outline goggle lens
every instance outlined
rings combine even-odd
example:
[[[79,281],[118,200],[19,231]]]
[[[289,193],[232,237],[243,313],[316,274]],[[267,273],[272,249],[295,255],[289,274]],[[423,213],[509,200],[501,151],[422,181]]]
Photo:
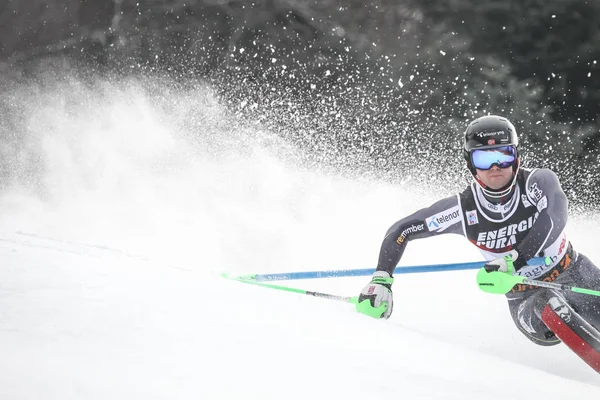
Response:
[[[484,170],[490,170],[495,164],[500,168],[506,168],[511,166],[515,163],[517,156],[515,146],[504,146],[490,149],[479,149],[472,151],[471,158],[473,166],[477,169]]]

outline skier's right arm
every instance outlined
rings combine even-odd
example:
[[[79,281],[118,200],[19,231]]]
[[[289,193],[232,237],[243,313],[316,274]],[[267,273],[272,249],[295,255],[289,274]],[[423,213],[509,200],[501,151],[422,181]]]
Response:
[[[392,275],[409,241],[418,238],[423,238],[445,233],[463,233],[462,224],[462,215],[459,204],[458,196],[452,196],[439,201],[427,208],[422,209],[395,223],[388,231],[381,246],[378,265],[370,283],[362,289],[358,299],[357,310],[360,312],[376,318],[389,318],[393,308],[393,299],[391,287],[393,280]]]
[[[407,244],[410,240],[429,237],[440,234],[450,233],[463,234],[462,221],[462,216],[459,203],[458,196],[453,196],[441,200],[426,208],[421,209],[393,224],[387,232],[380,249],[377,271],[384,271],[392,275],[406,248]]]

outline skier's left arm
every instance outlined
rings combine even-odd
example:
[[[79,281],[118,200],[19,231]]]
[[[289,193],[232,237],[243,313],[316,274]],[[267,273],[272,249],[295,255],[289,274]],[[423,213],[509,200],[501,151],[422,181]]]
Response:
[[[540,169],[532,171],[526,183],[526,195],[531,204],[537,207],[539,214],[537,219],[525,239],[514,248],[518,253],[518,262],[515,262],[515,268],[518,269],[525,265],[526,261],[537,256],[550,244],[557,240],[565,228],[568,218],[568,200],[555,173],[548,169]]]

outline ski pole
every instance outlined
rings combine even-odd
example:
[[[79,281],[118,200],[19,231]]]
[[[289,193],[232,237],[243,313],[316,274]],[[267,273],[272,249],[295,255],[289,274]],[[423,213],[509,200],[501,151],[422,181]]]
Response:
[[[380,318],[383,313],[387,310],[388,304],[387,302],[383,302],[377,307],[372,307],[369,300],[358,301],[359,296],[347,297],[305,290],[281,286],[262,282],[258,282],[251,276],[246,276],[232,277],[224,273],[221,276],[225,278],[262,287],[296,293],[303,294],[326,299],[346,302],[355,305],[357,311],[374,318]]]
[[[554,289],[561,290],[570,291],[578,293],[591,295],[596,296],[600,296],[600,291],[598,291],[567,285],[549,282],[541,281],[537,281],[529,279],[523,279],[522,283],[528,285]]]
[[[512,275],[504,272],[494,271],[489,273],[482,268],[477,275],[477,282],[481,290],[489,293],[498,294],[507,294],[516,284],[522,284],[539,287],[568,291],[596,296],[600,296],[600,291],[570,286],[556,283],[534,280],[516,275]]]
[[[253,279],[258,282],[284,280],[311,279],[337,277],[366,276],[372,275],[375,271],[375,267],[366,269],[328,270],[319,271],[297,272],[246,275],[245,277],[249,279]],[[487,262],[470,262],[468,263],[442,264],[407,266],[400,266],[395,269],[394,274],[422,273],[427,272],[440,272],[449,271],[478,269],[484,266]],[[528,260],[528,265],[545,265],[545,258],[539,257]]]
[[[347,297],[324,293],[317,292],[294,288],[287,287],[266,283],[256,281],[253,277],[248,275],[244,276],[232,277],[225,273],[224,272],[221,276],[228,279],[272,289],[308,295],[316,297],[323,298],[331,300],[341,301],[353,304],[358,304],[358,296],[351,297]]]

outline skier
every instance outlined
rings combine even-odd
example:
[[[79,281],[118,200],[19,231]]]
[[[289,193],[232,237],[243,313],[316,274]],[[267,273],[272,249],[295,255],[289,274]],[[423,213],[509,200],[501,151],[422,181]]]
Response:
[[[392,286],[394,269],[399,262],[409,241],[449,233],[463,235],[480,250],[487,262],[484,268],[488,272],[496,271],[523,276],[530,279],[600,290],[600,271],[588,258],[574,250],[565,232],[568,215],[568,202],[556,175],[550,169],[523,169],[520,165],[518,136],[512,123],[500,116],[484,116],[471,122],[465,131],[463,154],[474,182],[461,193],[445,198],[398,221],[388,231],[381,246],[377,268],[370,282],[359,295],[358,311],[377,318],[389,318],[393,308]],[[584,294],[542,288],[518,284],[506,295],[511,315],[516,325],[525,336],[538,345],[551,346],[563,342],[600,373],[600,298]],[[546,257],[547,265],[528,266],[527,261],[535,257]]]

